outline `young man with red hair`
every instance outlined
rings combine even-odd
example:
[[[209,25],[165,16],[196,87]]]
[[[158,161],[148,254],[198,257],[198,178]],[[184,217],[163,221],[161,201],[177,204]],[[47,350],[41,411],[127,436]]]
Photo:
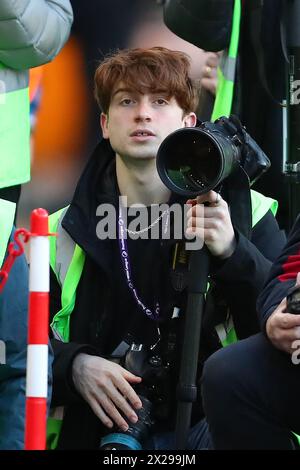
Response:
[[[154,406],[150,417],[155,421],[150,430],[151,439],[146,443],[141,435],[139,445],[169,450],[175,447],[174,438],[176,400],[175,391],[177,382],[186,298],[186,280],[187,266],[175,240],[147,237],[155,226],[163,231],[169,223],[167,212],[134,231],[123,222],[130,219],[130,209],[137,205],[149,212],[154,206],[176,202],[182,206],[186,201],[171,193],[159,178],[156,167],[156,157],[159,146],[173,130],[196,126],[197,91],[189,76],[189,59],[184,53],[156,47],[149,49],[138,49],[119,51],[104,60],[95,72],[95,95],[101,110],[100,121],[103,137],[82,174],[70,206],[53,215],[51,229],[60,233],[52,253],[51,312],[52,316],[53,346],[55,354],[54,371],[53,406],[65,408],[52,414],[63,419],[58,448],[98,448],[102,434],[111,434],[115,425],[128,438],[128,429],[139,425],[144,418],[137,419],[142,405],[141,398],[145,393]],[[211,312],[212,301],[208,302],[203,327],[205,342],[199,363],[200,377],[202,360],[221,345],[214,328],[230,310],[238,324],[241,304],[247,301],[238,329],[243,337],[256,331],[255,307],[256,297],[264,282],[273,258],[279,251],[284,241],[271,210],[274,201],[264,198],[264,212],[254,225],[250,241],[233,226],[228,205],[214,190],[197,198],[197,204],[187,212],[187,232],[203,239],[212,256],[209,300],[218,297],[218,303]],[[188,438],[188,448],[193,449],[209,448],[209,435],[200,410],[193,418],[193,426]],[[120,227],[115,236],[103,239],[99,224],[111,206],[116,212],[113,228]],[[124,362],[124,354],[128,359],[128,348],[140,358],[146,375]],[[159,357],[162,364],[157,375],[153,377],[153,357]],[[128,198],[124,206],[119,196]],[[121,358],[117,364],[111,356]]]

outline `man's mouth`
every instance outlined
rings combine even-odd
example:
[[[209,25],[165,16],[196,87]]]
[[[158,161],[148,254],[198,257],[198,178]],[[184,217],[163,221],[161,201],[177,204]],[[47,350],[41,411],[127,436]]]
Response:
[[[130,134],[130,137],[151,137],[156,135],[151,131],[149,130],[138,129]]]

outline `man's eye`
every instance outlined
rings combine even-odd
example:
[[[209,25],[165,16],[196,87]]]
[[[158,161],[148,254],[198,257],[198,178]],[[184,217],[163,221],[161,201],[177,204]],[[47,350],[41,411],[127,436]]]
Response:
[[[158,98],[157,100],[156,98],[156,103],[159,105],[164,105],[168,104],[167,100],[166,100],[162,98]]]
[[[121,101],[121,105],[126,106],[130,105],[133,101],[132,99],[127,98],[122,100]]]

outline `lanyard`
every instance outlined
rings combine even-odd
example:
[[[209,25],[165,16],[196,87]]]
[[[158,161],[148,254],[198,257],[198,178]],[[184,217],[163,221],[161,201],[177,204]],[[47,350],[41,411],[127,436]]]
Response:
[[[134,297],[135,300],[139,307],[144,313],[145,315],[153,320],[158,320],[160,313],[160,306],[158,302],[155,303],[155,310],[153,311],[145,305],[142,301],[139,296],[132,280],[130,260],[128,250],[127,238],[126,237],[124,220],[122,214],[122,208],[120,204],[119,208],[118,225],[118,238],[121,261],[124,271],[127,284]]]

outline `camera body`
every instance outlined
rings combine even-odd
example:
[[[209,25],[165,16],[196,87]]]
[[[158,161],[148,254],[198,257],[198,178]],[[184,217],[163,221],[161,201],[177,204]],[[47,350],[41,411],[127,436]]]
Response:
[[[157,169],[162,182],[172,191],[186,197],[195,197],[216,188],[241,165],[252,184],[271,166],[268,158],[243,127],[237,117],[231,115],[230,118],[223,117],[213,122],[202,122],[196,127],[182,128],[172,133],[164,139],[158,150],[157,159]]]
[[[135,423],[128,422],[129,427],[127,431],[118,430],[103,437],[100,444],[100,450],[141,450],[144,442],[148,439],[150,430],[155,422],[154,416],[157,414],[157,410],[154,413],[154,408],[159,410],[159,413],[164,413],[168,396],[168,377],[169,367],[168,363],[164,363],[161,356],[144,345],[140,344],[132,343],[127,351],[121,361],[121,365],[129,371],[143,379],[141,384],[135,386],[135,390],[142,402],[142,408],[136,411],[139,420]]]
[[[286,311],[289,313],[296,314],[300,314],[300,285],[295,285],[297,286],[294,286],[288,291],[287,296],[287,307]]]

